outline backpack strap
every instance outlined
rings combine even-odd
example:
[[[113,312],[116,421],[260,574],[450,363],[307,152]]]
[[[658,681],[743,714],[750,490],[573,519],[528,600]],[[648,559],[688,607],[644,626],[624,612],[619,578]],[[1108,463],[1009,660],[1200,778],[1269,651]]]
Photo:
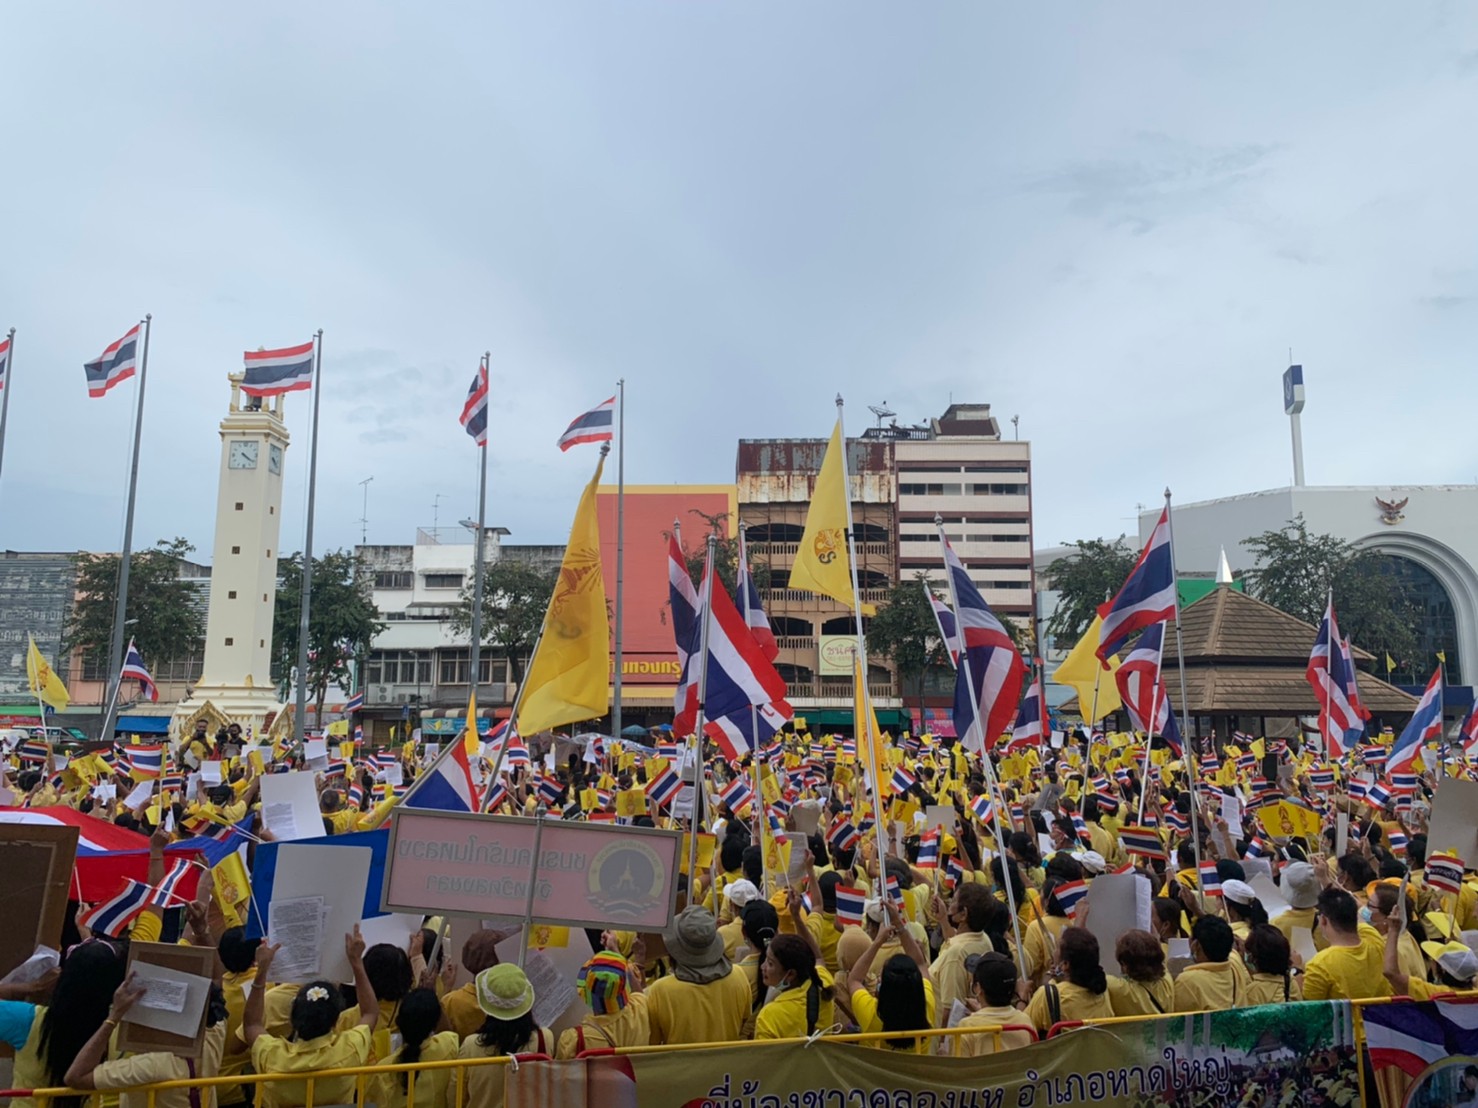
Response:
[[[1049,983],[1045,986],[1050,1023],[1054,1025],[1062,1021],[1062,1015],[1060,993],[1055,983]]]

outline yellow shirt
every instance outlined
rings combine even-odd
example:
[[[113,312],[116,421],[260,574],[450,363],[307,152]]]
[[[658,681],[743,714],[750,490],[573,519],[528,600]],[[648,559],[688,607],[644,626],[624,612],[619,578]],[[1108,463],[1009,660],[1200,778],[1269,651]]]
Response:
[[[459,1040],[463,1040],[477,1032],[484,1024],[486,1017],[477,1003],[474,984],[470,982],[460,988],[448,993],[441,998],[443,1011],[452,1030],[457,1033]]]
[[[504,1108],[507,1063],[497,1063],[466,1067],[466,1104],[472,1108]],[[554,1046],[553,1034],[543,1028],[536,1028],[529,1038],[516,1053],[551,1053]],[[501,1057],[496,1047],[483,1047],[474,1036],[467,1036],[461,1043],[457,1057],[467,1059]]]
[[[413,1108],[442,1108],[446,1101],[448,1087],[456,1071],[450,1068],[439,1068],[414,1072],[414,1097]],[[409,1074],[387,1073],[372,1077],[367,1099],[379,1108],[405,1108],[409,1089]],[[431,1062],[450,1060],[457,1057],[460,1044],[454,1032],[433,1033],[422,1044],[418,1061]],[[388,1065],[402,1062],[402,1050],[397,1050],[383,1060]]]
[[[697,985],[670,975],[647,984],[646,991],[652,1041],[653,1045],[734,1041],[739,1039],[746,1024],[751,1019],[752,993],[748,979],[740,967],[734,965],[727,976],[705,985]]]
[[[556,1053],[557,1059],[571,1059],[583,1051],[649,1045],[652,1040],[646,993],[630,994],[626,1007],[611,1015],[587,1014],[579,1027],[567,1029],[561,1034]]]
[[[255,966],[241,973],[227,972],[223,975],[222,986],[227,1012],[225,1043],[218,1073],[229,1076],[245,1072],[250,1060],[250,1051],[238,1034],[242,1026],[246,993],[243,986],[255,980]],[[240,1086],[219,1086],[214,1091],[219,1102],[235,1104],[249,1098]]]
[[[1175,1012],[1174,983],[1169,974],[1163,974],[1157,981],[1147,982],[1110,974],[1107,978],[1110,1001],[1115,1016],[1153,1016]]]
[[[805,921],[808,929],[821,950],[824,963],[829,972],[835,975],[839,969],[837,950],[841,932],[836,926],[834,914],[816,912],[809,915]]]
[[[94,1086],[99,1089],[121,1090],[159,1082],[218,1076],[226,1034],[226,1025],[223,1021],[206,1030],[203,1056],[192,1072],[188,1062],[172,1054],[157,1052],[133,1055],[99,1064],[93,1071]],[[155,1093],[154,1104],[159,1108],[190,1108],[190,1088],[176,1088]],[[148,1108],[148,1094],[124,1092],[120,1098],[121,1108]],[[200,1090],[200,1108],[213,1108],[217,1102],[216,1087],[207,1087]]]
[[[817,966],[817,974],[821,982],[817,1017],[813,1027],[808,1028],[807,1011],[807,1000],[811,985],[810,981],[803,981],[794,987],[784,990],[762,1008],[755,1018],[754,1039],[804,1038],[815,1030],[823,1030],[832,1026],[835,1021],[833,998],[834,976],[822,966]]]
[[[358,1025],[346,1031],[337,1031],[305,1041],[293,1041],[266,1034],[259,1036],[251,1049],[252,1067],[258,1073],[290,1073],[361,1066],[367,1063],[371,1049],[371,1032],[367,1026]],[[307,1103],[307,1085],[305,1080],[267,1081],[261,1084],[264,1108],[293,1108]],[[339,1077],[316,1080],[314,1086],[314,1104],[341,1104],[355,1101],[355,1077]]]
[[[1392,988],[1383,973],[1383,941],[1372,928],[1368,936],[1362,926],[1360,943],[1352,947],[1332,945],[1314,955],[1306,967],[1303,990],[1304,998],[1309,1000],[1378,998],[1392,995]]]
[[[934,1014],[935,1026],[945,1026],[954,1001],[967,999],[971,995],[972,979],[965,966],[966,959],[973,955],[981,955],[995,951],[990,937],[982,932],[963,931],[947,939],[930,969],[930,974],[936,986],[937,1008]]]
[[[855,990],[851,997],[851,1007],[861,1033],[880,1033],[886,1031],[878,1012],[878,1000],[866,990]],[[931,1053],[931,1039],[924,1038],[903,1047],[894,1047],[886,1040],[870,1041],[864,1045],[880,1049],[899,1050],[922,1054]],[[923,981],[925,1011],[928,1015],[930,1028],[935,1026],[933,1016],[936,1010],[933,982],[926,977]]]
[[[1097,1019],[1111,1017],[1115,1015],[1107,989],[1102,993],[1094,993],[1071,982],[1064,981],[1055,983],[1059,994],[1061,1021]],[[1039,1032],[1044,1034],[1051,1029],[1053,1022],[1048,1002],[1047,989],[1045,985],[1036,990],[1027,1006],[1026,1015]]]
[[[1405,994],[1415,1001],[1425,1001],[1440,995],[1451,995],[1464,998],[1478,996],[1478,990],[1468,989],[1454,989],[1444,985],[1432,984],[1421,978],[1411,977]]]
[[[1250,1006],[1296,1002],[1302,1000],[1302,981],[1300,977],[1290,975],[1288,982],[1288,994],[1285,999],[1285,980],[1283,976],[1275,974],[1256,973],[1251,975],[1246,1004]]]
[[[1030,1045],[1036,1038],[1032,1024],[1024,1013],[1012,1007],[983,1008],[965,1017],[956,1026],[961,1029],[992,1028],[999,1026],[1003,1028],[999,1038],[1001,1051]],[[983,1031],[979,1033],[958,1035],[951,1040],[955,1045],[954,1055],[958,1057],[975,1057],[993,1054],[997,1050],[995,1034]],[[1013,1031],[1006,1028],[1022,1029]]]
[[[1246,1005],[1249,982],[1247,971],[1239,959],[1222,962],[1197,963],[1186,967],[1175,981],[1174,997],[1176,1012],[1189,1012],[1230,1009]]]
[[[1030,923],[1023,939],[1026,949],[1028,976],[1037,979],[1051,963],[1061,934],[1070,924],[1069,918],[1046,915]]]
[[[1315,908],[1295,909],[1291,908],[1270,920],[1272,926],[1276,927],[1291,944],[1293,939],[1293,932],[1295,928],[1314,930]]]

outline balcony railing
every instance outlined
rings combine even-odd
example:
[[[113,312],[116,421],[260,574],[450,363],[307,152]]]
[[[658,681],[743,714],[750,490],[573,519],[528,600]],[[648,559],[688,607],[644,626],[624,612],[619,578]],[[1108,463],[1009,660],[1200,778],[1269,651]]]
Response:
[[[786,602],[807,602],[817,599],[818,595],[807,590],[784,588],[771,588],[766,591],[766,600],[777,603]],[[886,601],[890,590],[886,588],[865,588],[860,591],[863,602],[878,603]]]
[[[818,679],[810,682],[788,682],[788,698],[807,697],[821,699],[850,699],[853,695],[852,681],[843,679],[834,683],[825,679]],[[869,695],[875,699],[891,699],[899,696],[898,688],[893,682],[877,682],[869,681],[868,686]]]
[[[814,650],[817,646],[817,641],[814,636],[778,636],[776,641],[779,649],[800,650]]]
[[[775,543],[755,543],[748,546],[750,553],[766,558],[777,557],[793,557],[799,552],[799,543],[773,542]],[[869,542],[857,544],[857,551],[859,558],[868,557],[886,557],[892,555],[892,546],[885,542]]]

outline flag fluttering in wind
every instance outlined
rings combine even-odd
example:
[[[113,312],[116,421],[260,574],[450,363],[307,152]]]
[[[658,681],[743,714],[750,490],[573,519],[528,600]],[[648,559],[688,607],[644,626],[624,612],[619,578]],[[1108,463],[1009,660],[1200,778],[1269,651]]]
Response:
[[[541,638],[525,677],[525,687],[515,727],[520,735],[531,736],[558,726],[600,717],[607,712],[610,664],[610,637],[602,569],[596,494],[604,463],[603,455],[580,499],[558,579],[545,616]]]
[[[34,696],[57,711],[64,711],[70,703],[70,695],[62,680],[43,657],[32,636],[28,636],[28,648],[26,666],[29,689]]]
[[[613,396],[575,419],[561,436],[557,444],[562,452],[577,444],[610,441],[614,436],[614,419],[616,400]]]
[[[103,397],[115,386],[135,375],[138,361],[139,337],[143,324],[136,324],[123,337],[109,345],[97,358],[85,363],[84,368],[90,397],[97,398]]]
[[[157,686],[144,664],[142,657],[134,641],[130,640],[120,675],[120,680],[134,680],[139,683],[141,695],[152,702],[157,702],[159,698]]]
[[[1319,728],[1324,740],[1326,758],[1338,761],[1357,744],[1364,731],[1363,722],[1355,704],[1350,702],[1350,688],[1356,677],[1349,670],[1349,659],[1340,636],[1331,596],[1318,629],[1306,670],[1306,679],[1314,691],[1319,705]]]
[[[1107,670],[1095,654],[1100,642],[1102,616],[1095,615],[1094,619],[1077,643],[1054,672],[1052,677],[1058,684],[1073,688],[1077,695],[1079,712],[1085,722],[1094,723],[1115,712],[1123,705],[1113,676],[1119,668],[1120,660],[1116,653],[1107,659]]]
[[[1104,662],[1120,649],[1135,632],[1156,623],[1174,619],[1177,599],[1169,532],[1169,508],[1167,504],[1140,556],[1117,595],[1098,609],[1101,619],[1100,642],[1095,655]]]
[[[480,447],[487,445],[489,387],[487,368],[481,365],[470,387],[460,418],[461,425]]]
[[[991,610],[941,530],[940,535],[943,556],[957,606],[964,651],[956,679],[953,713],[956,727],[966,748],[980,754],[995,743],[1016,716],[1025,664],[1005,628]],[[966,731],[959,732],[962,721],[968,721]]]
[[[290,347],[271,350],[248,351],[244,353],[245,374],[239,389],[248,396],[263,398],[309,389],[312,385],[314,354],[314,341]]]
[[[803,535],[789,576],[789,587],[802,589],[830,597],[851,610],[854,604],[847,536],[849,495],[844,469],[845,462],[841,420],[839,419],[830,440],[813,490]],[[861,610],[864,615],[875,615],[875,607],[862,603]]]
[[[1411,772],[1416,758],[1429,740],[1441,738],[1443,729],[1442,703],[1443,699],[1443,676],[1440,666],[1432,675],[1420,699],[1411,719],[1393,744],[1385,768],[1387,774]]]

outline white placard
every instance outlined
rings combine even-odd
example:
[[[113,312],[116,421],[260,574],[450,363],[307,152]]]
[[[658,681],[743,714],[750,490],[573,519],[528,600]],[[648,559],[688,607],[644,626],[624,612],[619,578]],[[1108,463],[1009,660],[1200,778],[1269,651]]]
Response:
[[[957,821],[957,813],[952,805],[928,805],[924,811],[924,823],[926,829],[938,827],[946,831],[952,831]]]
[[[1234,841],[1243,837],[1242,804],[1239,798],[1228,795],[1223,795],[1220,800],[1222,818],[1226,821],[1228,834]]]
[[[361,936],[365,942],[366,950],[374,945],[387,944],[395,946],[403,950],[407,949],[411,934],[421,928],[421,916],[405,913],[393,913],[360,921]]]
[[[316,784],[313,773],[300,771],[270,774],[261,778],[262,811],[264,824],[277,841],[287,842],[299,839],[320,837],[324,834]]]
[[[377,777],[390,786],[401,786],[404,782],[402,765],[398,761],[385,767]]]
[[[152,799],[156,783],[150,779],[136,784],[123,803],[125,807],[132,810],[140,810],[148,806]]]
[[[26,984],[38,980],[60,964],[60,955],[58,951],[40,944],[30,957],[0,979],[0,985]]]
[[[1336,818],[1336,842],[1335,846],[1336,858],[1342,858],[1345,854],[1348,846],[1350,817],[1345,811],[1339,811]]]
[[[275,895],[269,905],[268,940],[279,947],[271,968],[277,980],[299,982],[318,978],[324,949],[324,930],[326,915],[323,898],[319,896],[285,898]]]
[[[1135,874],[1102,874],[1091,881],[1086,899],[1090,907],[1086,928],[1098,938],[1100,950],[1100,964],[1106,973],[1116,973],[1120,971],[1114,951],[1117,940],[1120,935],[1139,926],[1139,895]]]
[[[1252,877],[1249,882],[1270,920],[1274,920],[1291,908],[1285,897],[1269,876],[1259,874]]]
[[[442,745],[438,742],[426,742],[424,745],[424,760],[428,763],[436,758],[440,751]]]
[[[1296,926],[1292,931],[1292,939],[1291,946],[1293,953],[1299,955],[1305,967],[1314,956],[1316,951],[1311,929]]]
[[[115,800],[117,793],[117,785],[109,780],[108,782],[101,782],[94,786],[92,792],[92,796],[97,800],[104,802]]]
[[[208,978],[188,974],[163,966],[136,961],[129,968],[135,974],[135,984],[146,986],[149,991],[123,1017],[124,1021],[184,1037],[193,1037],[200,1028],[207,996],[211,983]]]
[[[275,962],[272,971],[273,980],[302,983],[319,976],[335,982],[348,982],[354,980],[344,949],[344,937],[359,922],[364,906],[372,856],[369,847],[340,847],[289,843],[278,848],[271,902],[267,909],[271,921],[272,906],[278,902],[322,898],[323,917],[320,966],[317,973],[292,978],[280,972]]]
[[[221,760],[208,760],[201,763],[200,773],[201,781],[208,786],[219,785],[223,783],[222,764]]]
[[[579,1025],[588,1011],[575,985],[579,970],[591,953],[580,929],[572,928],[570,944],[565,948],[529,949],[524,967],[535,996],[534,1016],[536,1024],[550,1029],[557,1036],[565,1029]],[[518,959],[521,927],[515,927],[510,936],[494,946],[501,961],[516,964]]]
[[[327,741],[323,739],[305,739],[303,746],[304,759],[310,762],[321,759],[327,760]]]

